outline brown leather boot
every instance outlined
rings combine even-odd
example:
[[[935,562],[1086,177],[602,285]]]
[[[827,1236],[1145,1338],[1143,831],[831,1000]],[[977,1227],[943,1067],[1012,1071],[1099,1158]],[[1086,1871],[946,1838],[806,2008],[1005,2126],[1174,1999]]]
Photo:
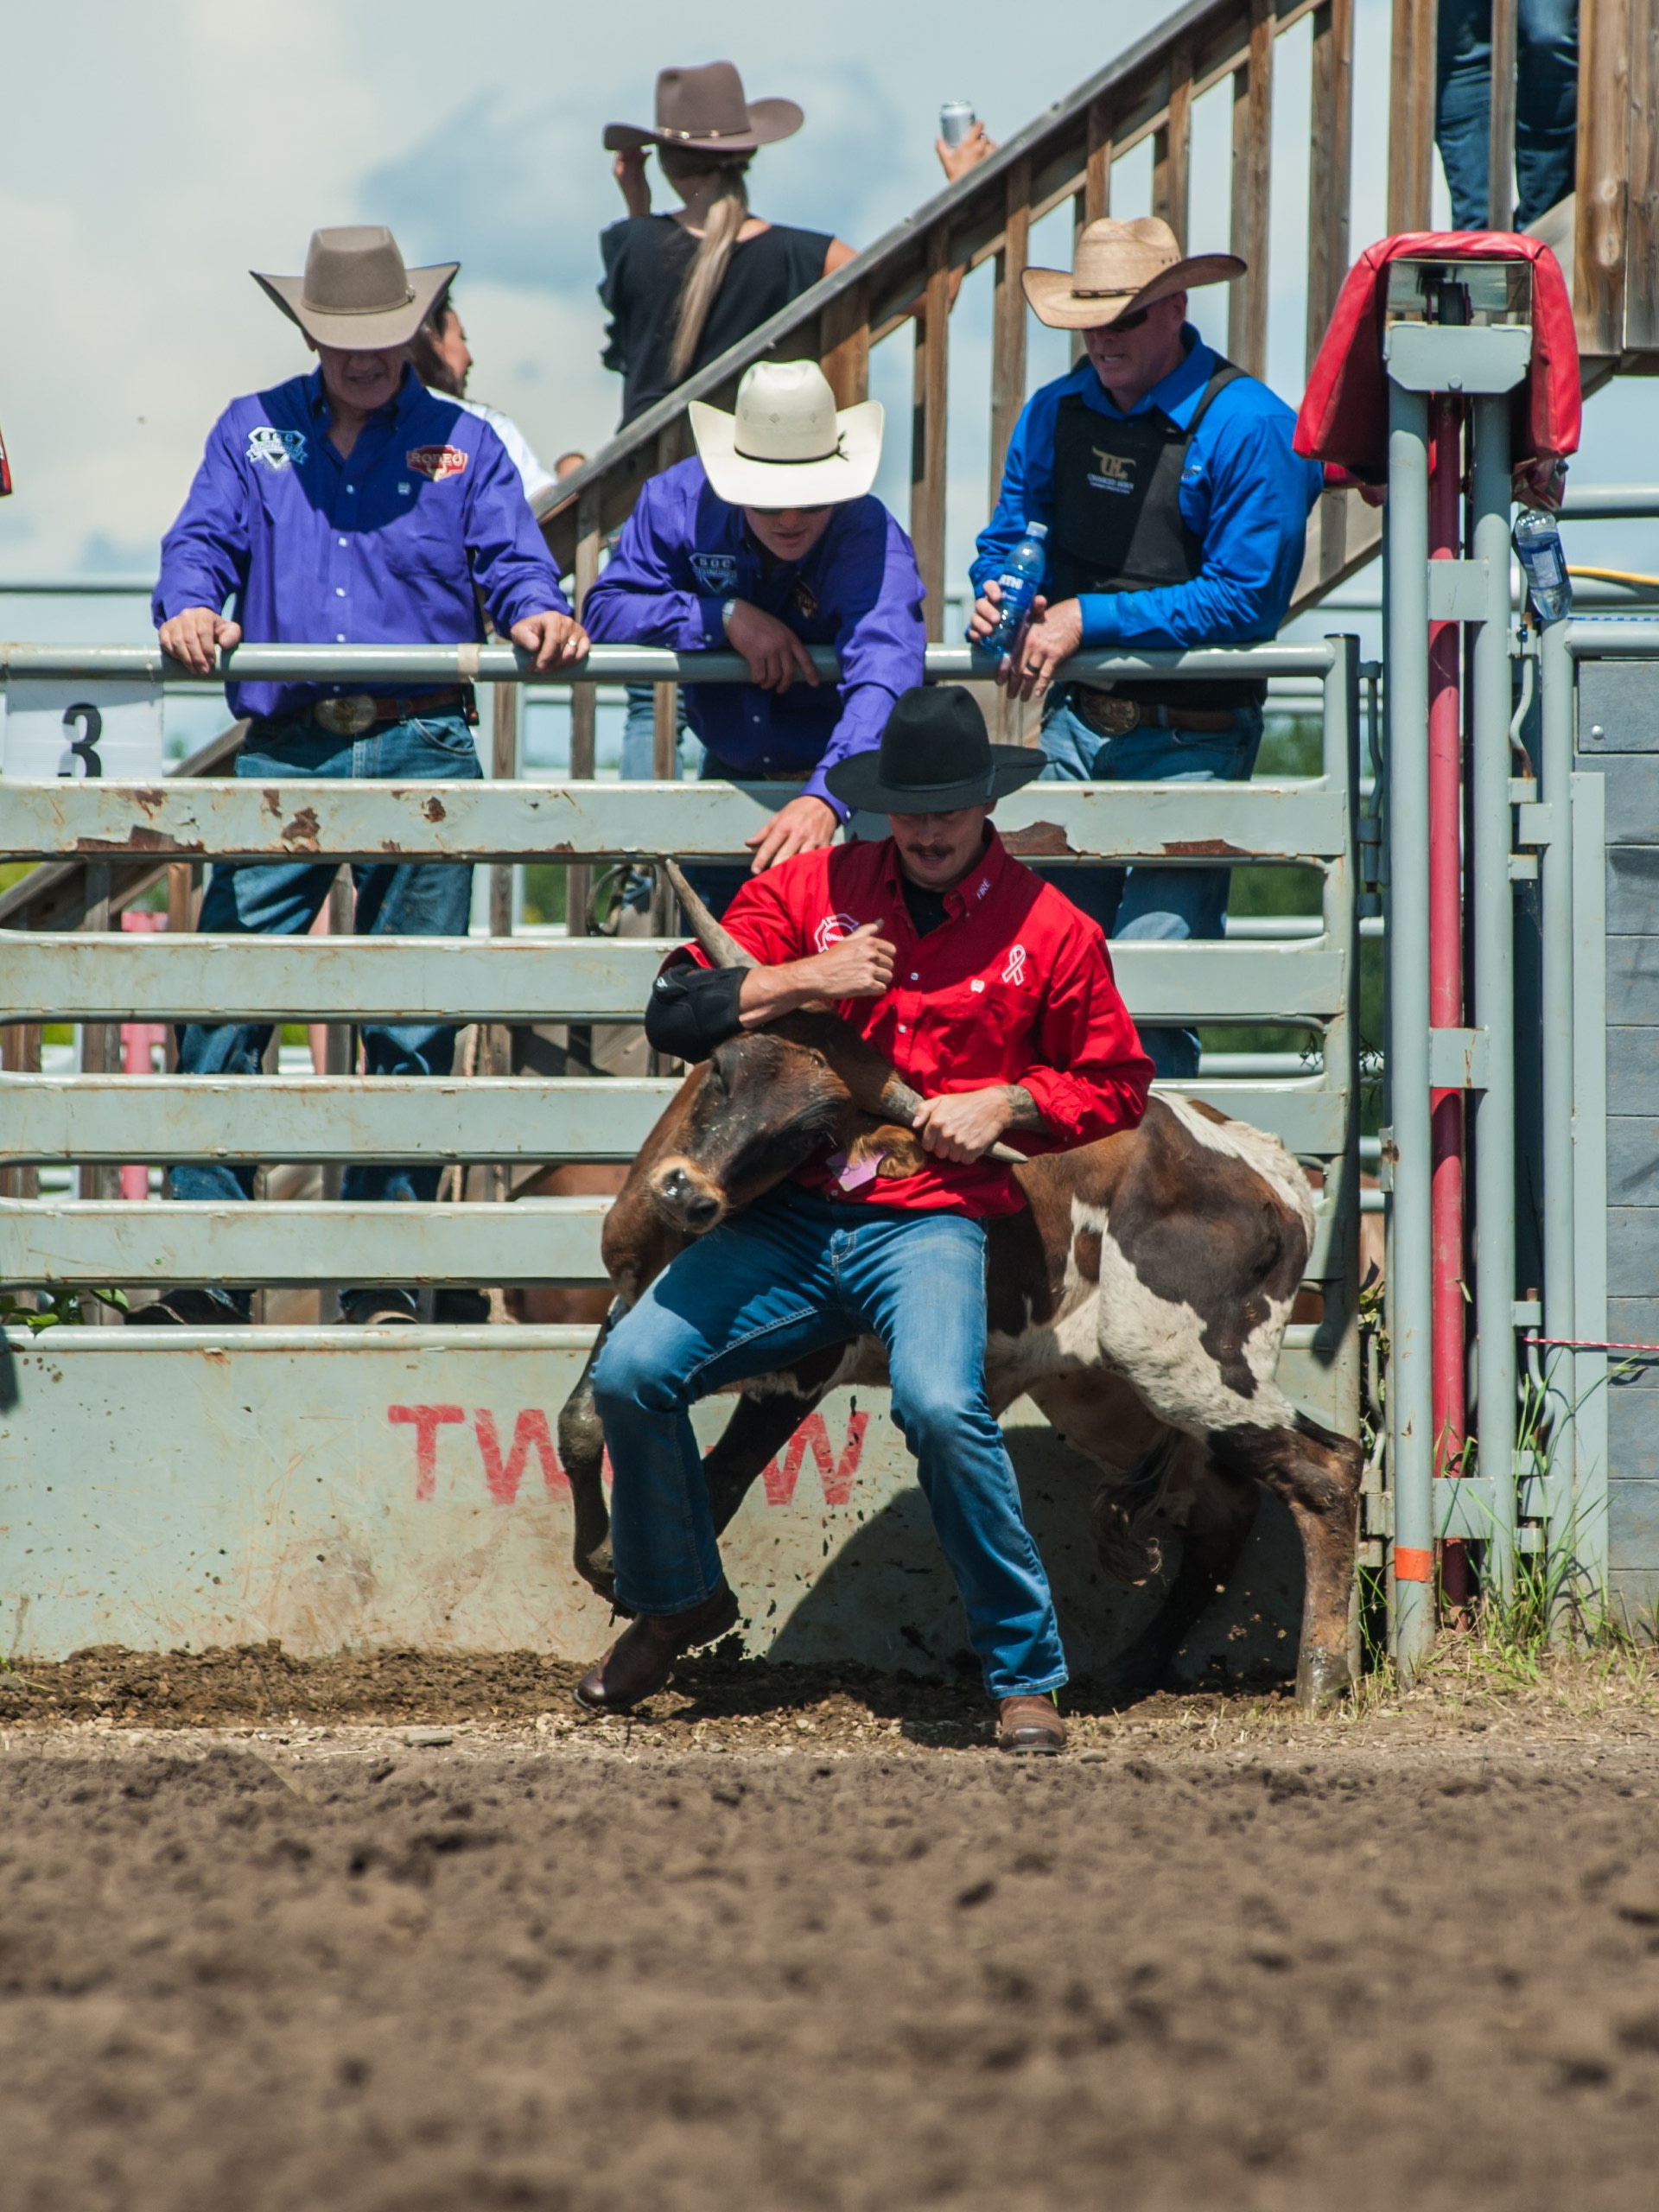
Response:
[[[576,1703],[591,1712],[623,1713],[666,1684],[677,1658],[689,1650],[719,1639],[738,1622],[738,1604],[728,1586],[723,1586],[696,1607],[671,1616],[640,1616],[634,1620],[602,1660],[580,1680],[573,1693]]]
[[[1018,1755],[1054,1755],[1065,1751],[1066,1738],[1065,1725],[1052,1698],[1045,1694],[1023,1694],[1000,1700],[997,1746],[1000,1751]]]

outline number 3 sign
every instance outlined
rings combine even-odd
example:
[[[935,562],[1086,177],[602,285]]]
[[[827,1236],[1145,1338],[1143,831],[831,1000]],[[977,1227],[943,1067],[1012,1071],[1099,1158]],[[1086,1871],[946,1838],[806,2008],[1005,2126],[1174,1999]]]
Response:
[[[102,778],[125,780],[159,779],[163,772],[162,695],[160,684],[14,679],[6,685],[3,768],[5,777],[32,779]]]

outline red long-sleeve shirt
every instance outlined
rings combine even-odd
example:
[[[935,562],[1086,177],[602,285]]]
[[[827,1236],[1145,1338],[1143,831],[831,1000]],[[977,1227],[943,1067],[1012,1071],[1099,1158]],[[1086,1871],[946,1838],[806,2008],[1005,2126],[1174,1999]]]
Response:
[[[1030,1154],[1073,1147],[1139,1122],[1154,1071],[1116,988],[1102,930],[1052,887],[1010,857],[993,828],[982,862],[944,897],[948,919],[922,938],[914,931],[903,895],[897,849],[892,840],[843,844],[799,855],[745,882],[723,918],[730,934],[768,967],[818,953],[868,922],[896,947],[893,986],[879,1000],[843,1000],[836,1007],[924,1097],[1017,1083],[1029,1092],[1045,1119],[1044,1131],[1009,1130],[1005,1141]],[[963,1166],[930,1157],[919,1173],[843,1190],[823,1154],[797,1170],[796,1180],[857,1203],[985,1217],[1017,1211],[1024,1202],[1007,1167],[987,1160]]]

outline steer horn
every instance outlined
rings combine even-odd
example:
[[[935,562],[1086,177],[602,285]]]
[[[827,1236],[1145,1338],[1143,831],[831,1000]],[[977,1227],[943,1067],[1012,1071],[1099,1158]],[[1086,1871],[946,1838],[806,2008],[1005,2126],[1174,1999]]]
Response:
[[[676,861],[664,855],[660,861],[700,946],[715,967],[750,969],[760,965],[755,957],[746,950],[718,921],[690,885]]]
[[[917,1114],[924,1102],[921,1097],[895,1073],[885,1083],[877,1103],[880,1110],[906,1128],[913,1128]],[[983,1156],[1006,1165],[1019,1166],[1028,1164],[1027,1156],[999,1141],[988,1147]]]

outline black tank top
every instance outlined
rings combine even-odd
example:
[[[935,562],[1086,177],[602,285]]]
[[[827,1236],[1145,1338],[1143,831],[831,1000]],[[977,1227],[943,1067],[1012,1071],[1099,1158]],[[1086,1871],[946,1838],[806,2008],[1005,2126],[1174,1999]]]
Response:
[[[625,378],[620,428],[647,410],[672,389],[669,367],[679,297],[699,243],[681,224],[666,215],[624,219],[601,234],[605,271],[599,296],[612,316],[602,363]],[[734,245],[687,374],[694,373],[740,341],[822,277],[832,236],[772,224],[763,233]]]
[[[1053,518],[1048,539],[1050,597],[1152,589],[1193,581],[1202,570],[1202,546],[1180,514],[1179,487],[1189,445],[1217,396],[1245,372],[1219,359],[1185,429],[1157,407],[1127,417],[1106,416],[1073,392],[1060,403],[1056,423]],[[1145,702],[1220,708],[1260,702],[1267,696],[1265,683],[1237,679],[1172,685],[1150,680],[1114,683],[1115,695]]]

